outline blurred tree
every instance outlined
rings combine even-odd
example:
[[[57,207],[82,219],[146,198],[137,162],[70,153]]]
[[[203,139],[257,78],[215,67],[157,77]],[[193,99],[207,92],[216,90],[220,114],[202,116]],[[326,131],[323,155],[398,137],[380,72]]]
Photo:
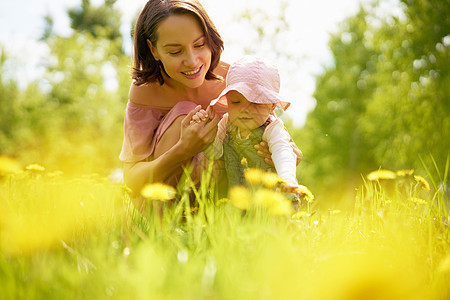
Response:
[[[71,27],[75,30],[71,36],[65,37],[47,33],[45,40],[50,49],[51,54],[47,62],[47,71],[44,78],[45,84],[48,88],[47,106],[53,112],[54,120],[53,127],[49,128],[45,147],[40,147],[36,152],[41,152],[45,148],[47,162],[62,169],[82,171],[105,169],[121,165],[117,159],[123,136],[123,115],[130,84],[129,68],[130,58],[122,51],[122,36],[120,32],[120,12],[113,7],[116,0],[105,0],[104,4],[96,7],[92,5],[89,0],[82,0],[81,7],[69,9],[68,14],[71,20]],[[47,23],[51,24],[50,19],[46,17]],[[54,146],[59,143],[59,147]]]
[[[325,68],[325,72],[317,78],[314,96],[317,102],[315,109],[309,113],[305,127],[298,133],[294,135],[294,139],[302,142],[302,149],[305,153],[305,159],[302,163],[304,182],[316,190],[323,188],[328,191],[331,186],[341,184],[354,185],[353,177],[365,169],[373,161],[371,150],[362,136],[363,132],[357,121],[364,112],[375,87],[372,81],[366,76],[375,70],[375,65],[368,63],[375,52],[364,45],[365,33],[368,29],[366,18],[368,14],[362,7],[357,15],[348,19],[342,24],[339,32],[332,35],[329,43],[334,59],[334,65]]]
[[[81,7],[72,8],[68,10],[68,15],[70,19],[71,28],[79,32],[89,32],[94,38],[105,38],[111,41],[114,41],[113,45],[115,46],[117,51],[122,51],[122,35],[120,31],[121,21],[120,23],[121,12],[114,8],[114,5],[117,0],[105,0],[103,5],[97,6],[92,6],[89,0],[82,0]]]
[[[339,32],[331,36],[329,45],[334,57],[334,65],[325,69],[324,73],[317,78],[315,97],[318,105],[308,116],[305,127],[297,133],[296,139],[309,142],[302,143],[305,154],[304,168],[305,182],[317,190],[336,190],[337,185],[349,191],[343,184],[349,184],[352,189],[356,186],[352,179],[380,167],[392,169],[407,168],[421,168],[420,156],[432,155],[438,163],[443,165],[450,149],[450,136],[446,128],[450,128],[449,71],[450,24],[449,19],[450,7],[436,0],[404,0],[402,4],[403,13],[397,17],[378,12],[378,2],[360,9],[359,13],[343,22]]]
[[[450,146],[450,135],[445,128],[450,128],[450,87],[449,83],[450,53],[450,20],[448,16],[450,12],[450,6],[435,0],[424,0],[416,1],[404,1],[405,20],[392,19],[375,33],[371,42],[379,54],[371,59],[377,66],[376,73],[372,75],[377,87],[366,113],[361,119],[361,124],[364,128],[366,138],[373,148],[377,164],[393,168],[422,167],[417,155],[425,156],[432,155],[439,164],[444,165]]]
[[[93,7],[89,1],[83,1],[81,9],[72,9],[68,12],[72,22],[73,34],[67,38],[53,33],[53,20],[51,16],[45,16],[46,26],[41,39],[50,48],[50,55],[42,59],[46,70],[44,76],[35,82],[31,82],[22,90],[16,82],[3,74],[12,74],[14,70],[4,52],[0,51],[0,153],[17,156],[26,163],[38,162],[51,169],[60,169],[66,172],[84,173],[89,172],[102,172],[121,165],[118,158],[123,136],[123,116],[130,84],[129,67],[130,59],[122,50],[122,38],[119,31],[120,25],[120,13],[113,8],[114,1],[107,0],[103,6]]]
[[[48,119],[40,117],[35,113],[38,109],[45,115],[45,99],[44,95],[40,90],[36,82],[29,83],[25,89],[20,89],[17,81],[7,75],[13,75],[11,70],[10,59],[5,50],[0,48],[0,154],[10,156],[20,157],[17,150],[32,145],[36,140],[36,136],[43,133],[48,124]]]
[[[16,103],[20,92],[16,81],[5,77],[6,69],[5,63],[7,60],[7,55],[4,49],[0,48],[0,130],[0,154],[6,155],[11,153],[10,147],[11,147],[9,142],[13,137],[19,125],[19,121],[17,117],[17,107]]]
[[[74,157],[82,157],[94,160],[100,158],[108,165],[117,165],[118,161],[117,157],[119,152],[123,136],[123,117],[125,105],[131,80],[129,76],[129,57],[114,50],[114,41],[102,38],[95,38],[89,33],[74,32],[73,36],[67,37],[55,36],[48,39],[47,43],[51,50],[51,58],[48,63],[45,79],[49,88],[47,105],[52,108],[58,121],[57,130],[59,135],[65,136],[67,147],[64,152],[53,153],[52,158],[60,164],[63,160],[67,168],[76,168],[77,161]]]
[[[238,39],[232,42],[239,45],[236,50],[242,51],[246,55],[259,55],[268,58],[272,60],[285,69],[284,71],[289,74],[296,74],[304,61],[295,47],[285,47],[296,34],[289,25],[288,14],[292,3],[288,0],[275,1],[272,8],[254,6],[249,3],[248,7],[237,13],[233,19],[239,26],[242,30],[238,33],[234,33],[233,37]],[[289,80],[285,77],[282,82]]]
[[[38,40],[43,41],[44,41],[48,39],[49,37],[53,35],[53,30],[54,22],[53,17],[49,14],[48,14],[44,17],[45,27],[43,33],[40,39]]]

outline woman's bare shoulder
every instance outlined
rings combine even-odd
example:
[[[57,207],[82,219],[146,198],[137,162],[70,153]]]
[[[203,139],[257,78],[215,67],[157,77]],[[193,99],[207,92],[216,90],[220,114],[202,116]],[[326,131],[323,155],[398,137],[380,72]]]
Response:
[[[151,83],[143,84],[138,86],[133,82],[131,85],[129,92],[129,100],[134,103],[144,105],[155,105],[154,100],[158,99],[159,91],[159,87],[157,83]]]
[[[223,77],[225,79],[226,76],[230,66],[231,65],[225,62],[221,61],[220,61],[217,67],[214,69],[214,73],[218,75]]]

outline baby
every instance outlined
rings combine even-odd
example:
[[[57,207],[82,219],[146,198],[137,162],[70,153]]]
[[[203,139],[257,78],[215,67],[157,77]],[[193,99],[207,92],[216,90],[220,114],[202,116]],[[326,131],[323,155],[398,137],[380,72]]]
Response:
[[[242,161],[246,161],[246,165],[251,168],[258,168],[277,173],[280,178],[284,180],[291,186],[298,186],[296,175],[296,165],[297,157],[290,143],[291,138],[282,121],[273,112],[277,106],[285,110],[290,104],[279,95],[280,81],[278,69],[271,63],[260,58],[249,56],[245,56],[231,65],[226,78],[226,87],[217,99],[213,100],[210,104],[213,109],[217,105],[228,106],[228,111],[219,122],[217,135],[214,142],[205,150],[205,154],[211,159],[224,159],[229,187],[236,185],[241,185],[245,183]],[[263,157],[259,156],[253,146],[262,141],[266,141],[269,147],[272,160],[275,166],[275,170],[265,162]],[[199,122],[208,118],[208,111],[202,110],[193,116],[191,122]]]

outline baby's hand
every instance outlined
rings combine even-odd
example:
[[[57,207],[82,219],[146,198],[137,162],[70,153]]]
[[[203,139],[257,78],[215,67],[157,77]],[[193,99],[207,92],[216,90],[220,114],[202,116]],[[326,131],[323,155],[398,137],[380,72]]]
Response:
[[[204,122],[208,121],[209,120],[209,116],[207,112],[203,109],[197,112],[197,113],[193,115],[189,124]]]

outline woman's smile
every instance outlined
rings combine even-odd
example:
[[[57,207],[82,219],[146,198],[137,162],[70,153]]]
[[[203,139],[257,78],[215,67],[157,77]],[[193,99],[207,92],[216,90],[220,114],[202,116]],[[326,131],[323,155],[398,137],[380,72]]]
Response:
[[[199,76],[201,75],[201,70],[202,72],[203,65],[198,68],[194,70],[185,72],[180,72],[183,74],[189,79],[195,79]]]

